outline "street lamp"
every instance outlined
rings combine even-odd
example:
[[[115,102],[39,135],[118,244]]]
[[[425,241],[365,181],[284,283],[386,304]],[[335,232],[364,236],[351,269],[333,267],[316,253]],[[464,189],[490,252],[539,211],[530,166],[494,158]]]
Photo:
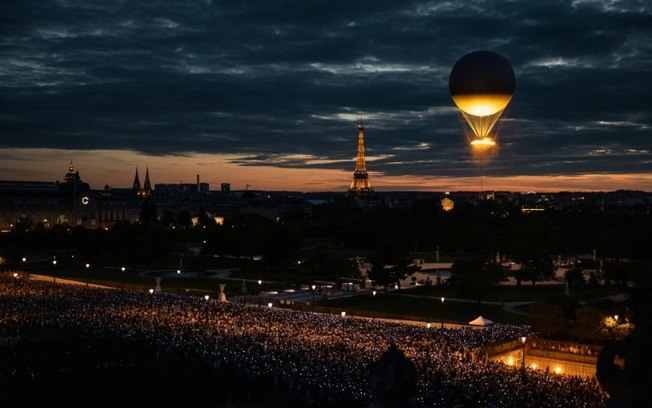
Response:
[[[259,287],[258,294],[258,306],[262,305],[261,304],[261,290],[262,280],[259,279],[258,282]]]
[[[87,273],[86,274],[86,285],[88,288],[89,284],[89,275],[88,270],[89,272],[90,265],[91,264],[87,263],[85,265]]]
[[[520,337],[520,339],[522,343],[522,362],[521,367],[524,368],[525,368],[525,351],[526,339],[528,339],[524,336]]]
[[[57,261],[55,258],[52,262],[53,266],[53,283],[56,283],[56,267]]]
[[[614,339],[618,336],[619,316],[620,315],[616,314],[614,316],[613,314],[614,323],[614,327],[610,330],[612,330],[612,334],[611,335],[612,339]]]
[[[312,291],[312,309],[314,312],[315,300],[315,294],[316,286],[314,283],[311,287]]]
[[[444,327],[444,320],[443,307],[445,300],[445,298],[443,297],[441,297],[442,310],[441,325],[442,330]]]
[[[27,258],[26,257],[22,257],[22,263],[25,264],[27,260]],[[27,273],[27,276],[29,279],[30,275],[29,271],[26,267],[25,269]]]
[[[150,295],[149,298],[149,306],[152,311],[154,307],[154,296],[153,296],[155,291],[153,290],[155,289],[150,288],[148,291]]]
[[[121,268],[122,273],[123,271],[122,276],[122,288],[124,291],[125,287],[125,273],[124,273],[126,269],[124,266],[122,267]]]

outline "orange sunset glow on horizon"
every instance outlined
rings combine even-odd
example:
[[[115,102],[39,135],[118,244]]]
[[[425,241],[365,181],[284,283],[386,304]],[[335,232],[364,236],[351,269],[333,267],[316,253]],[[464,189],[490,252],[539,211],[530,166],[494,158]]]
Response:
[[[194,183],[198,174],[202,183],[209,183],[211,190],[218,190],[221,183],[230,183],[232,190],[243,190],[247,188],[254,190],[311,192],[346,191],[351,179],[355,162],[351,158],[350,171],[314,168],[286,168],[263,164],[245,165],[233,163],[242,156],[230,155],[198,154],[175,156],[148,156],[129,151],[105,150],[85,151],[42,149],[6,149],[2,151],[3,164],[0,168],[0,180],[21,181],[41,181],[52,182],[63,179],[71,160],[83,181],[89,183],[93,189],[102,189],[106,185],[116,188],[127,188],[131,186],[137,168],[142,175],[148,168],[152,184]],[[630,190],[652,191],[652,174],[611,174],[545,175],[485,176],[459,177],[430,175],[392,176],[373,171],[373,161],[369,165],[369,178],[376,191],[474,191],[485,190],[518,192],[601,191]]]

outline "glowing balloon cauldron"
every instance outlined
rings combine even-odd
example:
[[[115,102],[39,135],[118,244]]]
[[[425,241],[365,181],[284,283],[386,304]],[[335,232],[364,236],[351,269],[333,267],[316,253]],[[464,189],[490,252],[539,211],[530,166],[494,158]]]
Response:
[[[467,54],[457,61],[450,73],[449,82],[449,90],[453,100],[473,132],[474,137],[469,141],[474,148],[487,148],[495,145],[495,138],[489,134],[511,99],[515,88],[515,75],[512,67],[506,59],[497,53],[489,51],[477,51]]]

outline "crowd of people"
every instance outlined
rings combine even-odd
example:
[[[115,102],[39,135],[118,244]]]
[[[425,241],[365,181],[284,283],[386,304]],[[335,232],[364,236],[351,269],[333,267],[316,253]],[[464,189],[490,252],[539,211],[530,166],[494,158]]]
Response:
[[[152,344],[161,356],[176,356],[204,363],[216,370],[232,370],[255,377],[266,376],[280,387],[330,405],[370,401],[368,366],[394,343],[417,368],[417,392],[413,402],[416,407],[603,407],[607,398],[595,379],[559,375],[530,369],[516,369],[484,358],[478,353],[483,345],[533,334],[525,327],[496,324],[481,330],[469,328],[444,329],[336,315],[297,311],[276,307],[245,305],[182,295],[96,288],[42,282],[2,275],[0,283],[0,347],[10,347],[20,341],[21,332],[35,328],[73,331],[96,337],[108,337],[122,341]],[[21,371],[19,366],[11,372],[0,372],[0,378]]]

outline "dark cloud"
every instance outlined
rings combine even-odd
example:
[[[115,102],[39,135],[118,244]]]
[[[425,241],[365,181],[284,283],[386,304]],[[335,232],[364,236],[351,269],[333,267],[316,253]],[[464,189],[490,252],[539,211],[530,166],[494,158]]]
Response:
[[[356,121],[361,116],[367,125],[367,154],[379,159],[368,162],[369,170],[393,175],[470,176],[476,172],[463,135],[464,129],[449,97],[447,85],[451,66],[466,52],[489,48],[506,56],[514,66],[517,77],[516,92],[500,130],[500,151],[487,170],[488,175],[554,175],[563,174],[649,172],[652,147],[649,137],[652,117],[649,100],[649,69],[652,65],[652,9],[647,1],[554,1],[538,2],[486,1],[455,2],[335,1],[225,1],[33,0],[1,2],[0,9],[0,147],[95,149],[127,149],[151,155],[187,154],[192,152],[241,154],[241,165],[270,165],[283,167],[351,169],[356,143]]]

